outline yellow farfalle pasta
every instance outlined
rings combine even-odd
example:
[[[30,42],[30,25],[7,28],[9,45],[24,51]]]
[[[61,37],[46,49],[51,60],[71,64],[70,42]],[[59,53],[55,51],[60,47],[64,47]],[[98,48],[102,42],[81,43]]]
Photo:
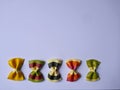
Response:
[[[13,58],[8,61],[9,66],[13,68],[14,70],[9,73],[8,78],[8,79],[13,80],[20,81],[25,79],[23,72],[22,73],[21,68],[24,62],[24,59],[22,58]]]

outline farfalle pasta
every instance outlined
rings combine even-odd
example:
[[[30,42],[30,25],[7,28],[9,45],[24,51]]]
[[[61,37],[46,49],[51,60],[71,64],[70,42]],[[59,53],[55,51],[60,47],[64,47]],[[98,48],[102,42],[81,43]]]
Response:
[[[8,79],[13,80],[20,81],[25,79],[23,72],[22,73],[21,68],[24,62],[24,59],[22,58],[13,58],[8,61],[9,66],[13,68],[14,70],[9,73],[8,78]]]
[[[78,80],[81,76],[79,72],[76,71],[79,66],[80,66],[81,62],[79,59],[70,59],[66,61],[66,65],[71,69],[67,76],[67,81],[73,82]]]
[[[27,80],[34,82],[42,82],[44,79],[43,75],[40,71],[43,66],[45,63],[44,61],[38,60],[30,60],[29,62],[29,66],[32,70],[32,71],[29,75],[29,79]]]
[[[86,77],[86,80],[91,81],[96,81],[100,79],[98,72],[96,72],[97,69],[101,62],[97,60],[93,59],[90,59],[86,61],[88,67],[90,71],[88,73]]]
[[[58,71],[62,64],[62,60],[56,59],[51,59],[49,60],[48,61],[48,67],[50,68],[50,72],[48,74],[48,80],[52,81],[53,82],[57,82],[61,80],[62,80],[62,78],[59,72],[60,71]]]

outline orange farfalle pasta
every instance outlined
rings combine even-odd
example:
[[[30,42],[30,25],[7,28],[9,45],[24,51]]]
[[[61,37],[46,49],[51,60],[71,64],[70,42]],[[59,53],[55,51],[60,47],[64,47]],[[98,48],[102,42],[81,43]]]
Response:
[[[76,71],[79,66],[80,66],[81,62],[80,60],[76,59],[70,59],[66,61],[66,65],[72,70],[68,73],[67,77],[67,81],[73,82],[78,80],[81,76],[79,72]]]
[[[25,79],[23,72],[22,73],[21,68],[24,62],[24,59],[22,58],[13,58],[8,61],[9,66],[11,66],[14,70],[9,73],[8,78],[8,79],[13,80],[20,81]]]

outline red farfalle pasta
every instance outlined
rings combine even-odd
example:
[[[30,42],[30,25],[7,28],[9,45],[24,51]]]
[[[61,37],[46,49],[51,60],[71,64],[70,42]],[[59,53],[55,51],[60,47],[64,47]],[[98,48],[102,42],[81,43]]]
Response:
[[[40,69],[44,66],[45,62],[41,60],[30,60],[29,62],[29,66],[32,70],[32,71],[29,75],[29,79],[27,80],[34,82],[42,82],[44,79],[43,75],[40,71]]]
[[[72,70],[68,73],[67,77],[67,81],[73,82],[78,80],[81,76],[79,72],[76,71],[79,66],[80,66],[81,62],[79,59],[70,59],[66,61],[66,65]]]

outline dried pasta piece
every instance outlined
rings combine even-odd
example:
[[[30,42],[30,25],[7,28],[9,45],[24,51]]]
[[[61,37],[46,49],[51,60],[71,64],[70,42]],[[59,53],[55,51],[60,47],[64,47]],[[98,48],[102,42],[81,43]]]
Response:
[[[80,66],[81,62],[79,59],[70,59],[66,61],[66,65],[72,70],[68,73],[67,77],[67,81],[73,82],[78,80],[81,76],[79,72],[76,71],[79,66]]]
[[[60,71],[58,71],[62,64],[62,60],[58,59],[52,59],[48,60],[48,67],[50,68],[50,72],[48,74],[48,80],[53,82],[57,82],[61,80],[62,80],[62,78],[59,72]]]
[[[29,79],[27,80],[34,82],[40,82],[44,81],[44,79],[43,75],[40,71],[43,66],[44,66],[45,62],[40,60],[30,60],[29,62],[29,66],[32,70],[32,71],[29,75]]]
[[[90,70],[87,75],[86,78],[87,81],[96,81],[100,79],[98,72],[96,72],[97,69],[101,62],[95,59],[90,59],[86,61],[87,65]]]
[[[11,71],[8,76],[8,79],[12,80],[21,81],[25,79],[23,72],[22,73],[21,68],[24,62],[24,59],[22,58],[13,58],[8,61],[9,66],[11,66],[14,70],[15,71]]]

